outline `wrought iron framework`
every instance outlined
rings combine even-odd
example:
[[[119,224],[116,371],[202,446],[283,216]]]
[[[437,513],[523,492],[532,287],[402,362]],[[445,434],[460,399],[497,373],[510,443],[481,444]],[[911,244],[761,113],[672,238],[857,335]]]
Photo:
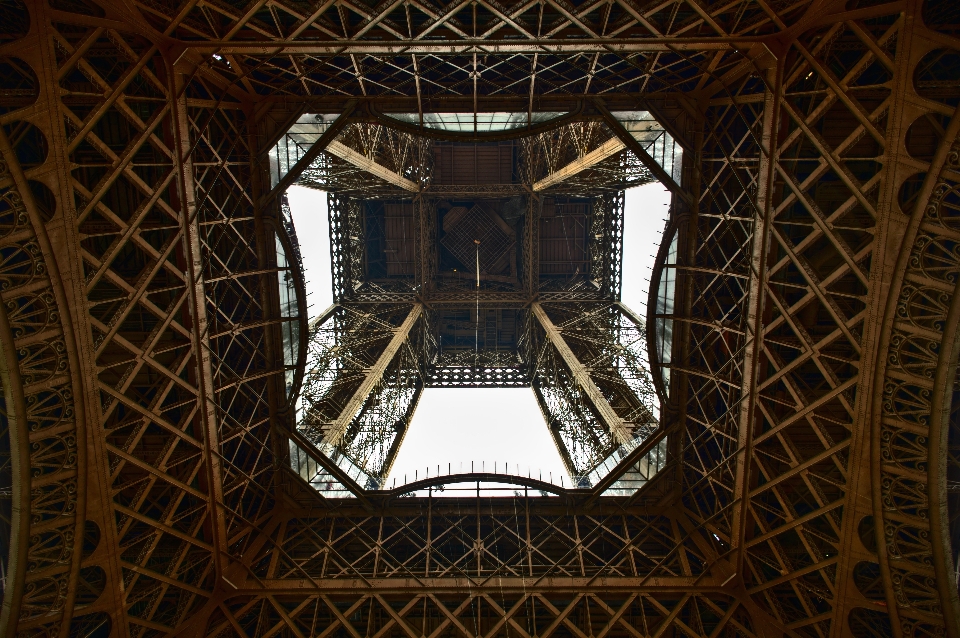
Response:
[[[0,545],[3,580],[0,634],[29,636],[648,636],[951,636],[960,633],[957,569],[960,313],[960,22],[953,2],[699,0],[400,3],[183,0],[13,0],[0,4],[0,382]],[[631,496],[604,496],[600,485],[541,498],[533,480],[514,498],[421,499],[367,488],[346,499],[324,498],[290,468],[291,442],[323,458],[294,432],[284,339],[292,317],[279,283],[299,265],[278,263],[277,245],[289,247],[267,153],[304,113],[347,114],[320,146],[343,134],[370,160],[360,136],[391,128],[397,154],[422,136],[477,144],[518,135],[442,134],[389,113],[569,113],[558,125],[605,131],[626,149],[592,166],[598,182],[642,166],[675,193],[668,231],[677,237],[675,264],[662,247],[654,277],[675,276],[675,302],[669,314],[651,302],[645,326],[672,324],[669,361],[648,349],[664,402],[654,446],[666,441],[667,465]],[[378,369],[350,387],[368,421],[316,416],[321,433],[342,436],[356,423],[378,452],[370,467],[384,472],[428,371],[404,377],[389,352],[401,328],[420,340],[417,353],[436,347],[428,322],[444,305],[442,286],[415,317],[415,295],[439,266],[419,251],[410,288],[373,287],[358,270],[364,246],[350,228],[363,214],[360,200],[349,194],[330,199],[337,297],[369,300],[334,309],[331,333],[364,322],[378,326],[351,365]],[[649,389],[595,397],[631,379],[626,362],[613,387],[595,367],[615,360],[590,346],[589,331],[619,315],[613,279],[602,301],[595,288],[544,289],[522,271],[514,290],[487,290],[491,307],[521,309],[535,359],[568,375],[543,394],[547,412],[586,410],[602,424],[589,432],[615,438],[647,418],[628,398]],[[684,149],[680,179],[658,172],[609,113],[651,111]],[[321,158],[360,191],[411,200],[418,243],[431,236],[428,189],[417,195],[343,158]],[[528,224],[517,239],[525,265],[538,261],[536,229]],[[528,141],[560,135],[529,120]],[[525,193],[527,215],[539,215],[543,196]],[[408,164],[376,162],[412,182]],[[324,468],[335,482],[351,478],[336,464]],[[298,357],[308,375],[311,357],[303,340]],[[312,329],[297,302],[300,335]],[[550,169],[577,159],[557,152]]]

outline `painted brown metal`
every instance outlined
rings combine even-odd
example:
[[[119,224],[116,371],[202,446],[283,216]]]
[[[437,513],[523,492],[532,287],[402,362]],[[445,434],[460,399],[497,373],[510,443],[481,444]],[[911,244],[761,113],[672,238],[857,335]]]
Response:
[[[706,636],[957,636],[956,541],[947,531],[950,389],[957,363],[958,167],[955,65],[936,50],[960,51],[957,33],[933,2],[699,2],[369,3],[37,1],[0,7],[0,126],[0,295],[4,303],[4,361],[20,375],[23,401],[6,386],[6,421],[16,432],[22,529],[12,539],[0,631],[25,636],[485,635]],[[471,108],[502,98],[537,112],[552,99],[573,105],[601,95],[610,108],[651,103],[687,146],[682,184],[694,205],[674,212],[680,235],[675,341],[670,373],[671,462],[633,498],[600,497],[578,508],[529,494],[503,499],[399,498],[383,511],[323,500],[286,467],[282,368],[276,352],[276,262],[266,243],[251,241],[277,217],[261,160],[269,115],[341,107],[350,99],[441,111],[441,91]],[[576,313],[599,300],[575,290],[541,290],[528,278],[520,291],[490,294],[487,304],[555,303]],[[348,228],[356,205],[345,196],[332,202],[336,250],[356,253]],[[418,282],[430,278],[429,222],[418,207]],[[380,290],[353,308],[416,302],[411,290]],[[361,272],[337,273],[339,302],[363,292]],[[536,226],[523,237],[524,266],[538,273]],[[463,290],[429,291],[436,307],[463,303]],[[353,170],[357,192],[384,187]],[[937,132],[927,146],[917,141],[923,118]]]

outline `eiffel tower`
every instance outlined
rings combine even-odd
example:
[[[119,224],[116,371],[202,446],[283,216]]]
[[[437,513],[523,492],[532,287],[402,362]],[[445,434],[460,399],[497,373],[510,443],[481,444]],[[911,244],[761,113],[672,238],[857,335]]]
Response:
[[[949,0],[457,0],[3,0],[0,20],[0,635],[35,638],[284,637],[528,638],[831,637],[960,638],[960,5]],[[425,387],[531,387],[568,474],[564,484],[503,468],[445,469],[398,484],[387,480]],[[643,315],[621,303],[625,189],[655,181],[671,191],[671,204]],[[286,195],[292,184],[327,192],[334,304],[318,314],[308,311],[301,251],[318,238],[297,237]]]

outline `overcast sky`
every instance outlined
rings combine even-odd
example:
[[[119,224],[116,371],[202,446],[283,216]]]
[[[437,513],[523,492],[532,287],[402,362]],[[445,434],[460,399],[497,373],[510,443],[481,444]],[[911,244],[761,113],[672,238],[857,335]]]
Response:
[[[424,392],[387,484],[425,476],[428,467],[430,476],[435,476],[438,464],[445,475],[449,466],[455,474],[461,466],[466,470],[471,466],[492,470],[495,462],[499,471],[508,462],[511,471],[552,478],[559,485],[561,474],[569,485],[562,462],[542,417],[531,389],[453,389],[428,388]],[[669,194],[658,182],[626,191],[622,301],[645,317],[650,273],[659,244],[669,204]],[[311,317],[315,317],[332,302],[332,284],[326,194],[294,185],[287,191],[303,258]]]

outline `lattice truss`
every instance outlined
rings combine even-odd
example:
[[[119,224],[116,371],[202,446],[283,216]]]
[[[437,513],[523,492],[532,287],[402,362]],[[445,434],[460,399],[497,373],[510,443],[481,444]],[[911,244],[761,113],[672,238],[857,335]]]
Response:
[[[596,581],[598,577],[631,578],[638,584],[643,573],[680,585],[692,581],[688,567],[703,563],[703,556],[675,548],[672,534],[678,523],[665,516],[638,517],[624,512],[601,516],[557,517],[559,510],[500,503],[485,503],[481,511],[468,511],[458,504],[413,507],[399,516],[358,520],[351,512],[326,518],[321,525],[292,511],[275,536],[275,545],[264,547],[253,562],[253,571],[266,582],[310,574],[328,584],[325,593],[308,599],[279,596],[268,598],[234,594],[213,614],[208,625],[209,635],[229,635],[239,625],[248,635],[265,634],[293,626],[305,636],[331,629],[359,633],[374,627],[385,633],[437,635],[476,631],[494,635],[506,627],[521,635],[590,631],[627,635],[677,622],[693,635],[704,635],[728,625],[750,635],[753,624],[748,614],[726,595],[697,595],[677,589],[651,589],[637,584],[634,591],[612,594]],[[432,591],[411,596],[394,591],[359,592],[348,584],[358,577],[374,581],[393,578],[442,579],[464,579],[478,583],[467,592]],[[565,592],[523,591],[529,580],[544,577],[577,589]]]
[[[368,475],[376,488],[386,477],[413,413],[424,384],[422,352],[429,347],[430,338],[418,306],[390,304],[337,307],[329,318],[323,316],[311,330],[298,427],[308,439],[325,449],[337,450]],[[371,369],[379,370],[379,379],[368,387]]]
[[[957,636],[960,614],[957,592],[957,379],[960,260],[958,106],[960,33],[954,3],[665,2],[388,4],[255,2],[55,2],[0,4],[0,382],[0,546],[3,569],[0,633],[13,636],[503,635],[538,636]],[[442,95],[451,109],[572,110],[586,98],[602,97],[609,109],[657,108],[686,153],[669,229],[678,234],[677,295],[664,424],[672,433],[668,466],[637,495],[586,501],[539,498],[383,501],[378,509],[357,498],[334,508],[287,469],[287,430],[295,414],[286,392],[273,233],[283,231],[263,156],[293,117],[341,111],[350,100],[389,100],[407,112],[438,111]],[[387,346],[430,337],[408,313],[362,355],[399,389],[393,401],[372,382],[358,409],[402,421],[416,403],[417,378],[394,375]],[[583,389],[608,371],[570,369],[553,338],[541,361],[581,397],[543,403],[591,414],[607,438],[628,420],[632,404],[608,398],[609,414]],[[543,298],[539,306],[570,351],[621,371],[613,387],[630,385],[630,361],[593,346],[591,319],[569,323]],[[370,467],[385,468],[402,431],[367,428]],[[350,199],[331,199],[334,245],[353,252]],[[364,283],[342,258],[334,274],[340,300]]]
[[[322,96],[335,94],[416,98],[413,105],[435,96],[522,97],[531,100],[555,94],[596,95],[655,90],[690,79],[698,60],[708,62],[711,54],[653,56],[621,53],[641,39],[674,37],[703,38],[773,33],[804,14],[805,2],[789,5],[778,15],[752,3],[735,3],[711,13],[694,4],[680,2],[642,7],[631,3],[589,3],[575,6],[554,2],[508,5],[457,3],[447,5],[420,2],[415,5],[331,4],[304,11],[296,5],[279,2],[253,4],[242,11],[211,3],[197,3],[178,15],[160,3],[136,3],[142,15],[158,30],[185,41],[210,42],[218,52],[217,73],[256,95]],[[487,40],[498,42],[493,56],[471,44]],[[651,61],[663,73],[656,76],[645,64]],[[402,50],[398,45],[416,43],[420,48]],[[581,38],[589,39],[589,44],[575,42]]]
[[[433,159],[427,138],[411,135],[379,124],[355,123],[347,126],[337,138],[337,142],[400,177],[416,184],[429,184]],[[297,183],[304,186],[345,194],[361,195],[367,199],[378,196],[383,198],[409,196],[403,189],[333,154],[323,152],[298,178]]]
[[[549,303],[541,306],[550,323],[538,323],[532,330],[528,344],[533,371],[533,387],[545,419],[571,476],[584,477],[621,444],[636,438],[644,439],[657,429],[658,422],[650,407],[656,405],[656,395],[649,375],[645,352],[647,344],[645,328],[619,304],[602,303],[590,304]],[[589,387],[577,381],[588,369],[614,414],[614,419],[598,412]],[[563,341],[550,337],[554,328]],[[572,357],[564,355],[563,346],[568,348]]]
[[[453,191],[457,186],[442,186],[433,182],[435,156],[428,136],[392,128],[389,124],[356,122],[346,125],[334,143],[339,148],[321,154],[306,167],[297,179],[298,184],[320,190],[367,199],[394,199],[411,196],[410,191]],[[548,131],[517,141],[517,184],[500,186],[513,192],[523,192],[524,186],[556,195],[587,197],[612,193],[656,180],[649,170],[633,153],[627,151],[607,123],[588,120],[559,125]],[[584,167],[557,183],[542,182],[558,172],[568,170],[579,161]],[[291,141],[282,140],[280,148],[287,154],[297,135],[288,133]],[[357,162],[371,162],[380,171],[379,175],[359,166]],[[462,185],[458,187],[466,194],[479,189]],[[345,152],[353,152],[352,162],[339,156]],[[308,148],[315,135],[298,144]]]
[[[599,153],[602,157],[604,144],[617,141],[616,134],[603,122],[599,121],[575,122],[524,140],[518,169],[526,182],[532,185],[584,157],[589,157],[591,153]],[[548,189],[552,193],[580,196],[609,193],[655,181],[649,170],[632,152],[618,151]]]

